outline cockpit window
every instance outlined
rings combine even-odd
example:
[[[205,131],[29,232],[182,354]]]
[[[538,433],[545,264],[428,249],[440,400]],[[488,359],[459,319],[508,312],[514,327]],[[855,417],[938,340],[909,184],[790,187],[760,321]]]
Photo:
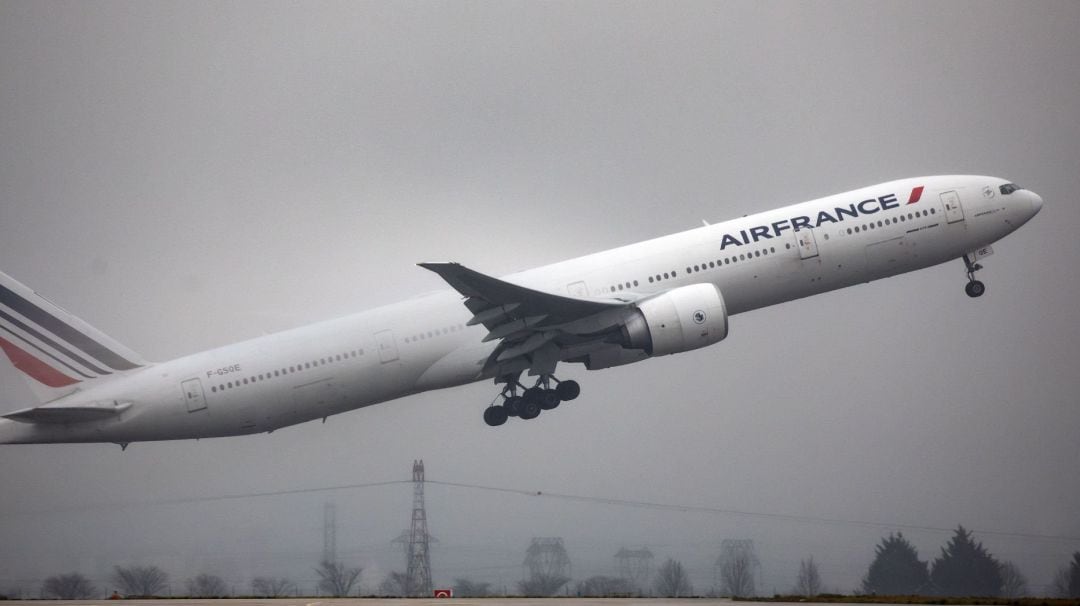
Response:
[[[1018,185],[1013,183],[1008,183],[1000,186],[1000,190],[1001,194],[1006,195],[1010,194],[1023,188]]]

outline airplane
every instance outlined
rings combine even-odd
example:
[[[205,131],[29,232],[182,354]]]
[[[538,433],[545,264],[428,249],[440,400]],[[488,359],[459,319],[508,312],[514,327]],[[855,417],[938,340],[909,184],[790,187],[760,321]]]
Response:
[[[130,442],[234,436],[264,432],[427,391],[491,379],[499,391],[482,415],[488,426],[500,426],[510,418],[530,420],[580,396],[580,384],[554,376],[560,362],[597,370],[702,348],[722,341],[728,334],[729,317],[756,309],[962,259],[967,277],[965,292],[972,297],[984,295],[985,285],[975,277],[992,244],[1020,227],[1040,211],[1044,201],[1036,194],[1005,179],[982,176],[929,176],[892,181],[633,244],[497,278],[449,261],[418,264],[440,276],[452,288],[337,319],[272,334],[162,363],[152,363],[6,275],[0,273],[0,349],[31,386],[39,404],[1,415],[0,443],[107,442],[127,447]]]

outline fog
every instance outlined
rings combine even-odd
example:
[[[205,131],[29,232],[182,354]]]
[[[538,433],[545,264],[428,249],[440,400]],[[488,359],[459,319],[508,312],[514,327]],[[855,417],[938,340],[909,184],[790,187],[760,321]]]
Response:
[[[451,260],[497,275],[887,180],[916,175],[967,173],[1007,177],[1041,194],[1047,206],[1033,221],[995,246],[981,273],[989,292],[977,301],[965,296],[961,261],[733,317],[727,340],[703,350],[594,373],[572,365],[558,373],[582,382],[582,397],[534,421],[489,429],[479,415],[497,391],[490,382],[423,394],[252,437],[157,443],[0,447],[0,587],[34,592],[46,576],[78,569],[104,589],[116,564],[157,564],[171,575],[173,593],[199,571],[219,574],[242,593],[253,576],[286,575],[311,592],[322,547],[324,503],[336,505],[338,555],[364,570],[366,587],[405,565],[400,546],[390,543],[409,524],[412,489],[407,482],[414,459],[424,459],[430,481],[426,494],[436,584],[462,576],[513,588],[532,536],[563,537],[577,578],[616,573],[614,555],[624,545],[683,561],[697,590],[709,589],[722,538],[753,538],[761,561],[763,593],[790,590],[801,558],[815,556],[827,589],[856,590],[882,535],[901,530],[929,560],[962,523],[997,556],[1017,563],[1038,594],[1080,543],[1080,322],[1077,317],[1080,214],[1080,5],[1074,2],[822,3],[42,3],[0,1],[0,268],[151,360],[163,360],[445,288],[416,262]],[[0,409],[12,410],[36,403],[17,373],[5,363],[0,371]]]

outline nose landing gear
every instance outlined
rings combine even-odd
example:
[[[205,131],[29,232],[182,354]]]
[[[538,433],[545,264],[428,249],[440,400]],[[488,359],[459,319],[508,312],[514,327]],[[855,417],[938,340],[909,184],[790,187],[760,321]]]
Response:
[[[970,255],[964,253],[963,258],[967,271],[968,282],[965,287],[965,291],[968,296],[974,298],[982,296],[986,290],[985,284],[975,278],[975,272],[982,269],[982,266],[974,262]]]
[[[538,417],[542,411],[556,409],[562,402],[576,399],[580,393],[580,385],[574,380],[560,381],[550,374],[539,377],[534,387],[526,388],[515,379],[509,379],[498,397],[504,398],[502,404],[493,404],[485,410],[483,416],[485,423],[492,427],[504,424],[509,417],[515,416],[524,420],[529,420]],[[556,383],[554,387],[550,386],[552,382]],[[517,395],[520,388],[522,395]]]

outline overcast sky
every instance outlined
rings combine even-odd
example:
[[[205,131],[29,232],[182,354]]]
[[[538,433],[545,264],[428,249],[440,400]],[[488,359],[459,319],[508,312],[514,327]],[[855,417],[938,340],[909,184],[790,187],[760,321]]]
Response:
[[[578,577],[615,573],[614,552],[639,545],[689,566],[696,589],[707,589],[722,538],[755,539],[767,592],[789,590],[801,559],[814,555],[828,588],[856,589],[881,536],[902,529],[927,560],[958,523],[970,528],[998,557],[1015,561],[1039,592],[1080,543],[1080,320],[1080,207],[1080,4],[1075,2],[825,3],[324,3],[0,2],[0,268],[150,359],[162,360],[384,304],[445,286],[417,261],[454,260],[501,274],[895,178],[951,173],[994,174],[1030,187],[1047,201],[1039,217],[998,244],[981,274],[989,293],[969,300],[961,261],[733,317],[727,341],[703,350],[594,373],[573,366],[560,372],[583,383],[582,398],[534,421],[489,429],[479,416],[497,390],[489,383],[425,394],[258,436],[163,444],[0,446],[0,591],[73,569],[103,581],[114,564],[156,563],[172,575],[174,591],[198,571],[222,573],[241,592],[255,574],[309,579],[322,548],[322,504],[337,504],[339,553],[367,570],[366,583],[405,564],[392,539],[409,524],[409,485],[215,501],[161,501],[409,479],[413,458],[424,458],[430,480],[709,508],[712,512],[604,504],[432,484],[427,492],[436,582],[463,576],[513,587],[531,536],[563,536]],[[34,404],[20,378],[5,365],[0,372],[0,409]]]

